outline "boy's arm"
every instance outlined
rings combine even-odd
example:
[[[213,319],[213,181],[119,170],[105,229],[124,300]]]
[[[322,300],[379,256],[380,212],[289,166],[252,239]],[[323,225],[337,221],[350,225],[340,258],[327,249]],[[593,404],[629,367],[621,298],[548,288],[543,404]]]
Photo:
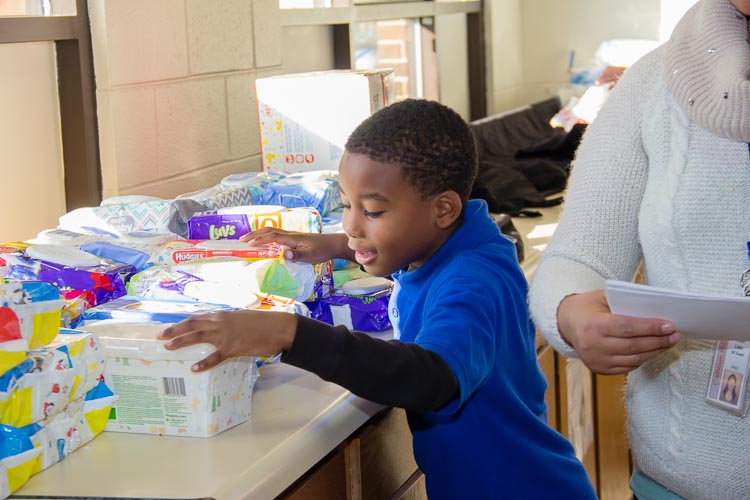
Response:
[[[343,326],[334,327],[305,317],[298,317],[295,335],[291,348],[282,355],[281,361],[315,373],[323,379],[345,387],[358,396],[386,405],[419,412],[437,410],[458,396],[458,381],[448,365],[439,355],[416,344],[397,341],[388,341],[372,338],[363,333],[351,332]]]
[[[278,243],[284,245],[288,248],[285,254],[286,259],[294,261],[301,261],[315,264],[336,258],[354,261],[354,251],[348,247],[348,238],[345,233],[318,234],[295,232],[272,228],[264,228],[239,238],[254,245],[261,245],[269,243]]]

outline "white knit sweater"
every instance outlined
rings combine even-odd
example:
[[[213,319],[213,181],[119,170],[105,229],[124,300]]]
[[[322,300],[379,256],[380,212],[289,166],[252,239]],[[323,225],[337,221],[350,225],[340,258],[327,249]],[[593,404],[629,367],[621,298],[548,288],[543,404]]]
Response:
[[[702,0],[688,12],[669,41],[628,69],[588,131],[576,157],[560,224],[538,267],[530,291],[530,309],[537,326],[555,349],[567,355],[576,355],[558,334],[556,311],[561,300],[569,294],[603,288],[605,279],[630,280],[642,258],[647,282],[655,286],[689,291],[738,296],[741,271],[750,268],[745,242],[750,239],[750,85],[747,74],[750,68],[747,22],[727,0]],[[704,400],[714,345],[711,341],[682,341],[673,349],[630,373],[626,394],[630,443],[640,470],[682,497],[702,499],[750,499],[750,418],[740,418],[707,404]]]

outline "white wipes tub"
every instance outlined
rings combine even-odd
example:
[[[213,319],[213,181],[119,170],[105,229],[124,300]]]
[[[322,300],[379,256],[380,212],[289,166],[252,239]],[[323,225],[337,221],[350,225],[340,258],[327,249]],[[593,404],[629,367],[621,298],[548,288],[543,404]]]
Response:
[[[210,344],[201,344],[172,351],[164,349],[164,341],[156,340],[156,334],[169,325],[162,323],[130,323],[119,320],[105,320],[85,325],[81,330],[96,332],[107,357],[104,372],[105,379],[118,397],[105,430],[110,431],[198,437],[209,437],[248,420],[250,416],[252,391],[258,376],[257,359],[253,357],[231,359],[212,369],[195,374],[189,369],[193,363],[208,356],[215,349]]]

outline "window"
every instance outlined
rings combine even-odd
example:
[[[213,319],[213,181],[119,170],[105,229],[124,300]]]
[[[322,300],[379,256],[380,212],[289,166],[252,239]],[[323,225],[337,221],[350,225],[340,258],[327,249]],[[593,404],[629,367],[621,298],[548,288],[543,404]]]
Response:
[[[95,89],[87,4],[87,0],[0,0],[0,43],[54,42],[55,47],[65,181],[65,190],[67,209],[98,205],[101,200],[101,180],[97,134]]]
[[[380,69],[389,68],[394,70],[396,85],[396,99],[401,100],[409,97],[437,99],[437,66],[434,47],[434,33],[431,28],[433,23],[432,18],[416,19],[396,19],[352,24],[352,37],[355,69]]]
[[[77,12],[75,0],[0,0],[0,16],[75,16]]]

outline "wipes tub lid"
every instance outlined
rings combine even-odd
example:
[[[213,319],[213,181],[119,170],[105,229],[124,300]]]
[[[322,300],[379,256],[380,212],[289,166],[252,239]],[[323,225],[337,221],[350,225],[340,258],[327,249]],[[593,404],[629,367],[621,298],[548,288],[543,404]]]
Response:
[[[216,349],[210,344],[199,344],[171,351],[164,348],[165,341],[156,338],[156,334],[170,325],[163,323],[137,323],[120,320],[104,320],[90,323],[78,329],[83,331],[95,333],[98,337],[107,357],[120,357],[138,359],[149,361],[197,361],[206,357]]]
[[[85,234],[61,229],[48,229],[40,232],[31,243],[59,245],[79,245],[105,239],[105,237],[98,235]]]
[[[38,244],[28,247],[25,252],[28,257],[53,263],[69,267],[82,268],[99,266],[101,262],[97,256],[80,250],[74,247],[57,245]]]

